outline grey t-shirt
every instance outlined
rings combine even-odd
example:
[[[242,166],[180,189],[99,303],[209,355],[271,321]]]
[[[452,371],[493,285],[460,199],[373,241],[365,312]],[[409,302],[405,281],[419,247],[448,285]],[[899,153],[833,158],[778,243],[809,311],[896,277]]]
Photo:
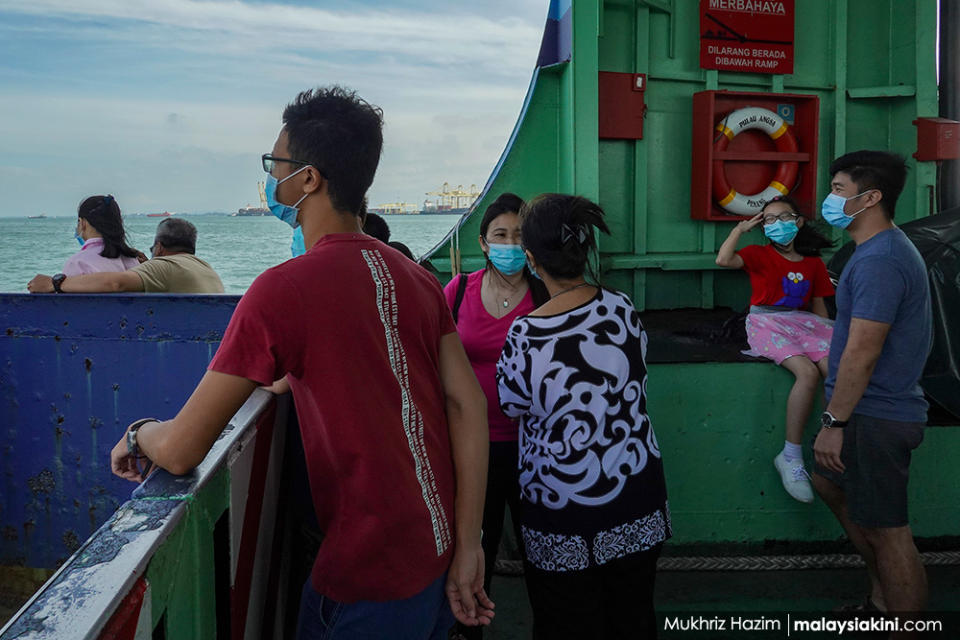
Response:
[[[182,253],[167,256],[155,257],[133,268],[132,271],[139,275],[143,283],[145,292],[172,293],[223,293],[224,289],[221,280],[214,270],[204,261],[191,254]]]
[[[889,324],[890,328],[869,383],[854,412],[867,416],[907,422],[926,422],[928,406],[919,383],[932,342],[932,314],[927,269],[917,249],[898,227],[877,234],[858,246],[843,270],[836,292],[837,314],[830,350],[829,373],[825,386],[827,403],[833,393],[839,363],[848,339],[851,319],[857,318]]]

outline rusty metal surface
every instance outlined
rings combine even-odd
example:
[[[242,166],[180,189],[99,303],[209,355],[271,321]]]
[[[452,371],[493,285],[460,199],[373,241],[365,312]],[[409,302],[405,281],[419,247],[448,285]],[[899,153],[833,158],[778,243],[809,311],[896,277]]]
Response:
[[[187,504],[236,453],[254,437],[256,421],[273,399],[273,394],[258,388],[231,420],[200,465],[192,473],[176,477],[161,469],[136,488],[128,500],[97,530],[0,631],[0,640],[26,639],[95,638],[120,602],[150,562],[154,552],[173,531],[185,514]],[[124,481],[129,494],[131,484]]]
[[[0,564],[52,569],[76,551],[81,541],[95,531],[130,494],[130,485],[109,472],[109,452],[130,422],[142,416],[170,417],[178,410],[203,374],[218,345],[239,297],[223,295],[58,295],[0,294],[0,535]]]

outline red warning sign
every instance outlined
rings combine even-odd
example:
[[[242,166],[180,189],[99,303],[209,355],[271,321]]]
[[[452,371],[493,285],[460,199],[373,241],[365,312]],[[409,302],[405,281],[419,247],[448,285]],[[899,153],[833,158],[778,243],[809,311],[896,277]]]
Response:
[[[700,67],[707,69],[777,74],[793,74],[794,50],[794,0],[700,0]]]

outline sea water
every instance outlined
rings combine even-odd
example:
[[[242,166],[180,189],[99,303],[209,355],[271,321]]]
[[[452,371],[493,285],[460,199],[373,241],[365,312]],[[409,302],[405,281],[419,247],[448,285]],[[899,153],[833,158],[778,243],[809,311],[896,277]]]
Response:
[[[198,234],[196,255],[210,264],[220,276],[227,293],[243,294],[259,273],[290,258],[291,228],[273,217],[231,217],[225,214],[176,215],[192,222],[197,228]],[[38,219],[0,217],[0,292],[25,292],[28,281],[38,273],[52,275],[60,272],[66,259],[80,248],[73,236],[77,217],[53,217]],[[391,239],[406,244],[418,259],[440,242],[459,220],[458,215],[385,216],[391,231]],[[148,255],[157,225],[163,219],[141,216],[124,216],[124,223],[130,245]]]

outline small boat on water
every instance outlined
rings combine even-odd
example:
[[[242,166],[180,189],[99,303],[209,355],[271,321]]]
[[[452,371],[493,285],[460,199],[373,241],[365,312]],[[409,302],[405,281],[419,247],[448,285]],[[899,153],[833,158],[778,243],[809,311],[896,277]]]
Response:
[[[28,219],[44,219],[48,217],[45,214],[41,213],[42,214],[32,216],[28,216]]]
[[[146,214],[146,217],[169,217],[175,214],[167,211],[162,212],[164,213],[150,213]]]

